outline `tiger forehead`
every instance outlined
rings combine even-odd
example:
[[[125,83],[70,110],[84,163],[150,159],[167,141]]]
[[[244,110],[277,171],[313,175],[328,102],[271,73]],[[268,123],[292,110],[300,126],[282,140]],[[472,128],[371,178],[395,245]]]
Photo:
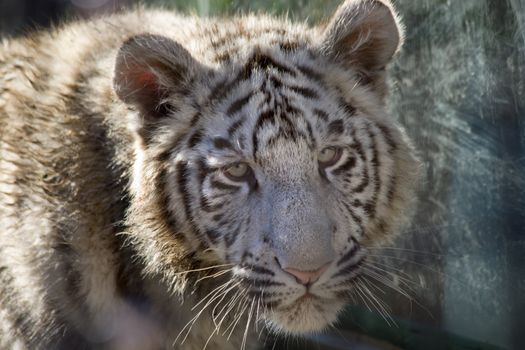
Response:
[[[249,89],[252,93],[258,90],[263,90],[268,93],[274,90],[280,90],[287,89],[303,95],[308,98],[318,98],[318,93],[315,89],[325,88],[322,74],[314,68],[320,65],[321,58],[308,48],[298,49],[292,52],[284,51],[278,47],[263,47],[257,46],[249,50],[244,59],[239,59],[231,62],[218,70],[215,81],[210,88],[207,104],[212,105],[224,105],[225,100],[231,102],[225,109],[225,114],[232,115],[239,111],[250,98]]]
[[[306,180],[315,169],[315,155],[305,139],[293,140],[283,138],[279,138],[273,143],[265,145],[258,153],[257,162],[268,176],[278,179],[285,179],[288,181]]]
[[[338,116],[341,109],[346,109],[339,87],[330,85],[324,71],[319,68],[323,66],[324,58],[308,48],[297,49],[292,52],[273,47],[256,47],[251,49],[244,59],[231,63],[208,84],[210,93],[207,101],[202,102],[205,108],[201,115],[209,115],[200,126],[215,135],[206,148],[208,153],[220,158],[241,160],[245,159],[268,165],[273,169],[288,169],[292,160],[298,164],[311,164],[311,158],[332,134],[338,136],[344,132],[344,124]],[[273,159],[282,159],[286,162],[282,167],[275,163]],[[343,114],[353,114],[353,110],[348,109]],[[297,173],[305,173],[302,169]]]

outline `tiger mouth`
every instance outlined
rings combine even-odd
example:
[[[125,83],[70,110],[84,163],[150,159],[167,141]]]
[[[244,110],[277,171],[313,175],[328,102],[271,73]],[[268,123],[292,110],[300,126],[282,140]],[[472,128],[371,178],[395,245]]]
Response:
[[[295,302],[301,302],[306,300],[315,299],[321,299],[321,297],[307,290],[305,293],[298,298],[297,298]]]
[[[295,312],[302,309],[306,309],[312,307],[318,309],[318,311],[321,311],[320,308],[323,303],[327,300],[311,293],[307,292],[293,301],[288,305],[277,308],[277,311],[286,312],[286,313]]]

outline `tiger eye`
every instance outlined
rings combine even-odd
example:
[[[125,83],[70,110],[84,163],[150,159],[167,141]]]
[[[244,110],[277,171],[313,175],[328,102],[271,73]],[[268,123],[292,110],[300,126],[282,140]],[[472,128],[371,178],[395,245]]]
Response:
[[[225,175],[229,178],[234,181],[242,181],[246,175],[248,175],[250,171],[250,167],[245,163],[239,162],[241,163],[236,163],[228,167],[224,170]]]
[[[318,158],[319,164],[323,167],[327,167],[335,164],[341,158],[342,152],[341,148],[337,147],[329,147],[325,148],[319,153]]]

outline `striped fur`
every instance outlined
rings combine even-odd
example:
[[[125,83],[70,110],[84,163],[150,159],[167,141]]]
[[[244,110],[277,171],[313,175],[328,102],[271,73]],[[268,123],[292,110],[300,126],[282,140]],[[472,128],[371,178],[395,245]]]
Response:
[[[394,235],[409,217],[414,185],[417,178],[417,159],[401,129],[384,109],[385,79],[384,68],[400,45],[402,35],[395,12],[387,1],[346,0],[325,28],[311,28],[268,17],[248,16],[229,19],[202,19],[182,17],[168,12],[142,9],[89,22],[72,23],[49,33],[38,33],[26,39],[4,40],[0,58],[0,348],[77,348],[110,347],[202,349],[205,344],[214,349],[243,348],[255,322],[263,322],[270,330],[297,333],[317,331],[333,323],[352,293],[352,286],[366,258],[366,246],[379,244]],[[306,287],[282,269],[286,266],[311,271],[326,263],[328,267],[318,281]],[[325,147],[339,147],[342,158],[325,168],[317,160]],[[241,161],[250,168],[241,182],[227,176],[225,169]]]

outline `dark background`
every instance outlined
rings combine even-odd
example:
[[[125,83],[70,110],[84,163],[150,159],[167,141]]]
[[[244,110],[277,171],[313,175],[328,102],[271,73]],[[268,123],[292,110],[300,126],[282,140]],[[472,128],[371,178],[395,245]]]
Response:
[[[392,66],[390,106],[392,113],[405,127],[424,161],[425,180],[421,189],[417,215],[413,224],[397,242],[377,253],[378,263],[402,278],[392,278],[393,283],[407,292],[411,298],[386,287],[383,297],[391,309],[396,325],[390,327],[377,312],[369,312],[365,303],[350,308],[338,331],[314,339],[308,343],[287,340],[279,342],[281,347],[320,348],[386,349],[388,344],[407,349],[525,349],[525,211],[525,0],[397,0],[396,4],[407,28],[404,50]],[[0,34],[14,36],[78,17],[84,18],[131,5],[136,1],[74,0],[0,0]],[[198,15],[233,14],[242,11],[265,11],[315,23],[331,13],[340,1],[294,1],[232,0],[202,1],[152,0],[145,3],[165,6]]]

